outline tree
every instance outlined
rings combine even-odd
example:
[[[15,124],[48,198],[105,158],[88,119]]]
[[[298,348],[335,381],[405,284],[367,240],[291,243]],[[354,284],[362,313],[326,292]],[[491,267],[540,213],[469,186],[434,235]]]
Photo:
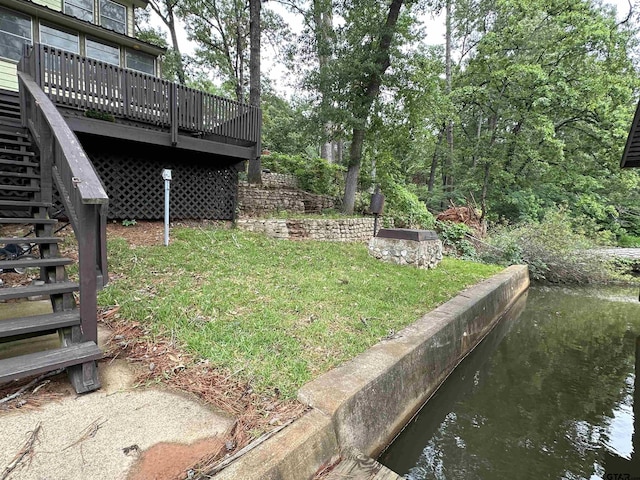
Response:
[[[236,100],[242,102],[246,100],[249,87],[250,35],[249,0],[183,0],[180,13],[184,17],[189,38],[198,44],[196,55],[202,66],[214,72],[234,93]],[[270,10],[264,10],[261,14],[261,29],[263,37],[272,45],[278,46],[286,43],[283,39],[287,36],[288,29],[280,16]]]
[[[176,13],[179,7],[179,0],[149,0],[149,6],[159,17],[167,27],[171,36],[172,56],[172,61],[175,65],[175,72],[180,84],[185,84],[185,71],[176,31]]]
[[[620,175],[617,165],[626,134],[634,90],[639,84],[629,51],[635,44],[633,30],[628,26],[617,24],[613,12],[587,1],[538,0],[527,2],[489,1],[469,2],[483,17],[473,22],[466,21],[465,40],[473,39],[474,46],[468,50],[453,92],[458,108],[460,119],[456,156],[459,188],[478,193],[485,213],[493,209],[493,218],[500,216],[516,221],[536,217],[552,204],[567,203],[578,215],[584,194],[598,195],[598,202],[608,203],[607,186]]]

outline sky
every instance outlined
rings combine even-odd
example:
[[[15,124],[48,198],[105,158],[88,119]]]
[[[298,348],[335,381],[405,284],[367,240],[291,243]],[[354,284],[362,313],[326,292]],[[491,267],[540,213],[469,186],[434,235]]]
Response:
[[[269,50],[268,46],[263,45],[262,68],[263,74],[272,80],[274,88],[282,95],[291,96],[292,88],[286,80],[287,73],[284,67],[275,60],[275,56]],[[433,45],[444,44],[445,27],[444,22],[444,14],[437,16],[429,16],[425,21],[427,34],[426,43]],[[269,8],[281,14],[289,24],[292,31],[299,32],[302,28],[302,22],[300,18],[289,12],[277,1],[263,2],[263,8]],[[183,26],[179,21],[177,32],[181,51],[185,54],[193,54],[195,49],[194,43],[189,41]],[[616,6],[619,20],[623,18],[628,14],[631,2],[639,2],[640,0],[604,0],[605,3]],[[167,29],[152,11],[151,18],[151,24],[155,27],[159,27],[167,33]]]

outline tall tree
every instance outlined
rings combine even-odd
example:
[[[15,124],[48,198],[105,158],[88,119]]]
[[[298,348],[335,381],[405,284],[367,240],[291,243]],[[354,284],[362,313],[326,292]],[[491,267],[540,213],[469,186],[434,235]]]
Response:
[[[340,60],[336,62],[336,67],[345,67],[345,63],[350,62],[351,66],[335,72],[342,78],[339,83],[347,88],[348,95],[347,103],[350,116],[351,140],[349,151],[348,166],[343,204],[343,211],[348,214],[353,213],[364,142],[367,129],[367,124],[372,107],[380,92],[385,74],[391,63],[391,53],[392,43],[397,32],[398,21],[404,0],[392,0],[390,4],[374,2],[362,6],[364,10],[351,9],[344,14],[347,25],[343,33],[344,37]],[[387,14],[381,15],[378,9],[385,9]],[[364,19],[360,16],[368,14],[369,18]]]
[[[198,46],[196,55],[202,65],[212,70],[234,93],[237,100],[243,102],[247,99],[250,76],[250,16],[248,0],[183,0],[180,10],[186,21],[186,29],[190,39],[194,40]],[[278,47],[286,42],[282,39],[287,36],[288,30],[281,17],[272,11],[264,10],[261,14],[261,29],[263,37],[273,46]]]
[[[183,61],[179,45],[176,29],[176,13],[179,7],[178,5],[180,0],[149,0],[149,6],[159,17],[169,30],[174,57],[172,60],[175,64],[175,69],[178,80],[181,84],[185,84],[185,73]]]

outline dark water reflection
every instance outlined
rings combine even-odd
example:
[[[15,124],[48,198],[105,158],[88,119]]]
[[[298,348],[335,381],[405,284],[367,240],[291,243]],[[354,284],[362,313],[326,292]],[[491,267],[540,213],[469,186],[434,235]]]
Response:
[[[458,368],[405,431],[379,459],[382,463],[411,480],[434,479],[620,479],[640,477],[640,430],[634,438],[634,390],[637,394],[635,424],[640,423],[640,377],[637,383],[635,373],[640,351],[640,307],[637,290],[531,288],[523,312],[505,319]]]

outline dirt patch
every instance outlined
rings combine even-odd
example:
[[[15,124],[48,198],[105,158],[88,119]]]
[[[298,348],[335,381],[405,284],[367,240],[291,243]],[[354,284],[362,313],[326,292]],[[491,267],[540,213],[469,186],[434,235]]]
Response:
[[[141,454],[138,462],[133,468],[126,480],[172,480],[176,478],[183,478],[188,470],[202,458],[207,456],[214,452],[221,452],[226,449],[224,440],[217,438],[211,438],[199,441],[192,444],[160,443],[153,446]]]
[[[107,224],[107,234],[108,238],[124,238],[131,247],[162,245],[164,244],[164,223],[156,221],[138,221],[133,225],[125,225],[114,221]],[[209,227],[213,226],[222,227],[229,227],[232,222],[208,221],[204,220],[202,221],[179,221],[170,223],[170,228],[183,227]]]

